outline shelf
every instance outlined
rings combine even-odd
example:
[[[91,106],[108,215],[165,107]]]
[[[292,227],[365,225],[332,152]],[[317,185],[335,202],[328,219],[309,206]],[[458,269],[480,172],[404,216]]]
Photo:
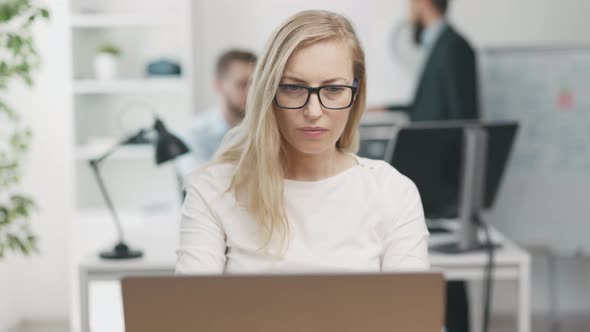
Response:
[[[88,245],[83,241],[94,239],[96,230],[83,226],[79,228],[88,235],[81,243],[95,251],[116,237],[109,213],[100,195],[100,189],[93,176],[89,161],[102,155],[126,136],[133,127],[152,124],[142,117],[147,113],[166,113],[166,120],[178,119],[179,125],[194,108],[194,34],[192,20],[195,2],[191,0],[169,1],[164,0],[136,1],[71,0],[64,17],[70,49],[68,60],[71,73],[68,78],[71,92],[72,133],[73,141],[68,148],[72,151],[69,161],[74,169],[71,177],[74,184],[75,198],[75,207],[81,211],[85,208],[105,207],[96,219],[97,226],[104,224],[107,237],[98,239]],[[113,197],[114,203],[121,213],[121,222],[132,228],[137,223],[140,231],[145,227],[138,222],[154,214],[156,208],[166,204],[168,209],[178,209],[180,196],[177,192],[173,161],[156,168],[155,157],[156,151],[152,145],[127,145],[117,149],[102,165],[109,192]],[[120,72],[111,80],[98,80],[94,74],[94,59],[96,55],[96,47],[104,43],[112,43],[122,48],[123,56],[119,62]],[[182,76],[148,76],[146,70],[147,64],[160,58],[168,58],[181,63]],[[125,215],[125,209],[138,209],[142,214],[140,219]],[[153,187],[168,193],[163,196],[153,194]],[[133,241],[134,230],[128,233],[131,243],[142,243]],[[169,222],[170,218],[162,218]]]
[[[74,28],[98,28],[121,27],[157,26],[166,25],[181,25],[184,21],[182,14],[155,14],[147,13],[145,14],[75,14],[71,16],[71,26]]]
[[[155,158],[155,151],[153,146],[149,145],[141,145],[137,146],[125,146],[121,147],[109,157],[109,160],[119,160],[142,159],[150,159]],[[84,145],[76,147],[75,152],[76,160],[81,161],[87,161],[98,156],[106,151],[111,146],[106,146],[102,145]]]
[[[73,86],[73,90],[75,94],[110,94],[133,93],[162,92],[179,92],[188,91],[188,81],[183,78],[145,78],[143,79],[97,80],[89,79],[83,79],[75,80]]]

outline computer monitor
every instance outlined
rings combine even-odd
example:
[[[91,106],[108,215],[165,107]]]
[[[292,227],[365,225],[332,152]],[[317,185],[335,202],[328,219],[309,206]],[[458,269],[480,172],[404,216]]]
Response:
[[[428,127],[418,125],[404,128],[399,131],[390,163],[400,172],[411,179],[419,189],[426,218],[432,219],[447,218],[457,218],[461,185],[463,157],[463,127],[459,125],[435,125]]]
[[[409,123],[407,116],[390,112],[382,113],[368,113],[364,113],[359,126],[360,140],[359,149],[357,153],[359,156],[371,159],[377,159],[386,160],[390,157],[389,153],[393,150],[392,145],[396,130],[403,125]]]
[[[393,150],[393,146],[394,142],[393,138],[395,130],[395,127],[365,127],[361,126],[360,135],[360,142],[357,154],[361,157],[373,159],[387,160],[391,158],[390,154]]]
[[[483,209],[491,209],[494,205],[505,170],[511,153],[518,129],[518,125],[515,121],[511,123],[505,123],[485,124],[484,127],[488,134],[487,151],[487,165],[485,175],[485,187],[483,201]]]
[[[421,196],[426,217],[430,219],[447,218],[458,218],[461,224],[459,246],[444,251],[466,251],[481,247],[477,238],[477,228],[473,223],[473,218],[483,210],[491,208],[495,200],[518,127],[516,122],[500,123],[485,123],[474,121],[447,121],[441,122],[416,123],[400,129],[397,134],[389,162],[399,171],[410,178],[417,186]]]

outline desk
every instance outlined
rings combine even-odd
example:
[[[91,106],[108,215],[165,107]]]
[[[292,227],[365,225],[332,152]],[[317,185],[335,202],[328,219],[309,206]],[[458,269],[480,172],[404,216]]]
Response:
[[[105,280],[119,280],[125,276],[150,275],[169,275],[173,274],[175,262],[173,257],[164,257],[148,250],[143,258],[130,261],[108,261],[102,260],[95,256],[89,257],[82,261],[79,268],[80,308],[82,332],[90,332],[89,325],[89,285],[92,281]],[[494,276],[495,280],[513,280],[517,282],[518,286],[516,297],[518,301],[518,314],[517,323],[519,332],[531,332],[531,324],[530,255],[524,250],[493,229],[492,234],[494,240],[502,243],[502,247],[495,251],[495,263]],[[477,252],[449,255],[434,252],[430,252],[430,258],[433,269],[442,270],[448,280],[483,280],[487,257],[486,252]],[[434,245],[452,240],[453,235],[441,235],[437,234],[431,236],[430,243]]]
[[[517,332],[531,332],[531,256],[528,252],[505,237],[496,230],[492,229],[491,233],[494,243],[501,243],[501,247],[494,252],[494,280],[509,280],[516,281],[518,289],[516,296],[518,310],[517,315]],[[484,279],[487,260],[487,252],[481,251],[458,254],[444,254],[430,251],[429,255],[432,267],[440,270],[444,273],[447,280],[479,281]],[[453,239],[453,235],[443,235],[438,234],[430,236],[430,246],[447,242]],[[477,326],[473,331],[479,331],[481,327]],[[474,303],[470,303],[473,308]]]

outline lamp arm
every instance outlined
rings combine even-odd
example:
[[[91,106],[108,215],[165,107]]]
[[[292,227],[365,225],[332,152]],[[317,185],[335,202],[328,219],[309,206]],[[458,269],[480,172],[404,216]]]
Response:
[[[141,129],[137,133],[126,138],[117,143],[108,150],[105,152],[100,156],[91,160],[97,164],[99,164],[104,160],[106,159],[115,152],[122,146],[145,134],[145,133],[154,130],[152,129]]]
[[[122,146],[126,144],[136,138],[144,134],[147,131],[143,129],[138,132],[138,133],[127,138],[123,140],[116,144],[100,156],[96,158],[89,160],[89,164],[98,183],[100,191],[107,206],[111,214],[116,226],[119,238],[119,243],[125,243],[124,235],[119,217],[118,216],[109,195],[101,175],[99,168],[100,163],[110,156]]]
[[[124,234],[121,223],[107,190],[99,169],[99,165],[122,146],[133,141],[139,137],[143,136],[147,132],[155,130],[166,131],[160,120],[156,117],[156,122],[153,128],[139,130],[139,132],[134,135],[130,136],[119,142],[97,158],[90,159],[89,163],[95,177],[99,185],[100,190],[104,200],[111,214],[116,226],[119,238],[119,243],[125,243]]]
[[[119,238],[119,243],[125,243],[124,235],[120,221],[113,204],[107,191],[104,182],[100,173],[98,165],[100,161],[95,159],[89,162],[98,183],[102,195],[115,223],[117,230]]]

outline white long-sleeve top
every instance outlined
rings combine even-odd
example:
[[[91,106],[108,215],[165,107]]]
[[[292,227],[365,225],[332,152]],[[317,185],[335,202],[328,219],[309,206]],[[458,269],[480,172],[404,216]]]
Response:
[[[307,182],[284,180],[284,202],[289,225],[289,240],[280,255],[277,246],[264,250],[264,241],[256,221],[236,199],[234,193],[228,190],[235,166],[228,164],[216,165],[191,173],[185,181],[187,193],[182,209],[180,244],[177,254],[176,272],[180,274],[263,273],[370,272],[408,270],[424,270],[429,268],[428,250],[428,235],[419,193],[414,183],[385,162],[356,157],[358,162],[356,166],[336,175],[319,181]]]

